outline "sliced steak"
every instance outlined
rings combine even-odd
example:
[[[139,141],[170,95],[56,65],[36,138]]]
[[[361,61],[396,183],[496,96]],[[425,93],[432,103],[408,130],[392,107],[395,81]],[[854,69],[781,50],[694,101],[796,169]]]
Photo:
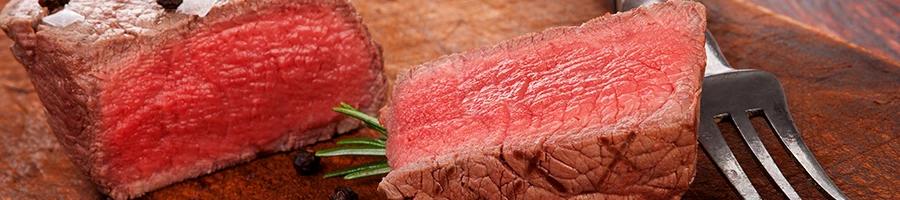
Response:
[[[700,3],[671,1],[625,13],[603,16],[577,27],[556,28],[506,41],[494,46],[443,57],[414,68],[398,77],[388,106],[382,110],[382,122],[391,134],[387,143],[387,156],[392,172],[384,178],[378,188],[390,198],[455,199],[627,199],[678,199],[688,188],[695,173],[700,86],[705,65],[704,39],[705,9]]]
[[[284,151],[330,138],[336,133],[346,132],[358,126],[359,121],[334,113],[331,108],[343,101],[372,114],[383,105],[385,86],[380,48],[371,39],[355,10],[346,0],[219,0],[205,18],[168,11],[153,0],[130,0],[108,1],[73,0],[65,7],[84,16],[85,20],[63,27],[51,26],[40,20],[49,13],[35,0],[12,0],[0,16],[0,25],[16,42],[11,48],[18,60],[26,66],[49,117],[49,124],[71,158],[105,193],[116,199],[132,198],[169,184],[253,159],[261,152]]]

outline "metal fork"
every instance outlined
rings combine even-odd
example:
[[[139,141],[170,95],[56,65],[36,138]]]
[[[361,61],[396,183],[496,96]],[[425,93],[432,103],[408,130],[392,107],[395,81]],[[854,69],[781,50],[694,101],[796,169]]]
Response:
[[[797,193],[783,175],[771,157],[751,124],[750,117],[763,116],[779,138],[783,147],[789,151],[794,161],[801,166],[806,174],[814,180],[817,187],[828,199],[848,199],[827,175],[801,138],[788,110],[786,100],[782,86],[775,76],[767,72],[759,70],[734,70],[726,61],[709,31],[706,31],[706,44],[707,64],[702,89],[699,141],[705,152],[716,164],[717,168],[729,181],[738,194],[745,199],[761,199],[729,147],[719,129],[717,123],[730,118],[756,158],[766,171],[770,180],[776,183],[780,191],[789,199],[801,199]],[[615,0],[619,11],[629,10],[638,6],[661,2],[661,0]]]

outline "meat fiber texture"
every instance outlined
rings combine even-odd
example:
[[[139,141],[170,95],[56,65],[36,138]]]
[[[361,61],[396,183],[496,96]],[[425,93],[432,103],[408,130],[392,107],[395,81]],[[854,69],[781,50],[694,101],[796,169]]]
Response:
[[[381,120],[390,134],[387,144],[387,159],[392,170],[378,186],[391,199],[411,198],[420,199],[678,199],[688,188],[695,174],[700,89],[705,63],[704,39],[705,9],[700,3],[673,1],[623,13],[603,16],[576,27],[555,28],[509,40],[493,46],[447,56],[411,69],[398,77],[388,107],[383,108]]]
[[[0,25],[15,42],[11,48],[17,59],[25,65],[48,114],[48,123],[73,162],[96,183],[101,191],[117,199],[132,198],[181,180],[207,174],[215,170],[251,160],[261,153],[284,151],[331,138],[336,133],[346,132],[359,126],[358,121],[332,111],[332,107],[343,101],[373,115],[383,105],[386,88],[380,47],[371,40],[366,28],[352,6],[344,0],[219,0],[205,18],[165,10],[153,0],[123,0],[113,1],[71,0],[65,8],[84,16],[85,20],[61,27],[43,23],[41,19],[51,13],[39,6],[37,0],[14,0],[8,4],[0,17]]]

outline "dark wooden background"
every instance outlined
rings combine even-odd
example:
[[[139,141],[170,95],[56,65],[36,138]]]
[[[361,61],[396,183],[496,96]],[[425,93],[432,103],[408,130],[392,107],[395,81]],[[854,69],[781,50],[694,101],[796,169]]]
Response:
[[[900,61],[900,0],[776,0],[748,0],[754,3],[778,13],[792,18],[827,33],[849,41],[877,54],[888,57],[896,61]]]
[[[737,68],[756,68],[773,72],[784,83],[792,113],[808,144],[836,182],[852,198],[897,198],[900,193],[896,190],[900,149],[898,114],[900,107],[900,68],[896,62],[885,59],[900,60],[898,1],[880,0],[839,1],[823,0],[799,1],[749,0],[799,21],[787,21],[785,17],[766,12],[742,0],[705,0],[709,12],[710,29],[717,38],[729,61]],[[443,2],[367,0],[354,2],[377,40],[384,45],[387,74],[391,76],[409,67],[441,55],[460,51],[551,26],[575,25],[609,10],[612,4],[588,0],[534,1],[517,2],[465,0]],[[96,199],[102,197],[67,159],[47,127],[41,106],[22,66],[5,50],[0,50],[0,179],[0,199]],[[148,199],[223,198],[234,197],[324,199],[336,185],[350,185],[364,197],[373,198],[380,196],[374,189],[378,178],[353,181],[298,177],[290,168],[291,153],[282,153],[263,157],[250,163],[226,169],[200,178],[188,180],[149,194]],[[701,153],[698,174],[686,198],[732,199],[736,197],[705,157]],[[796,167],[784,167],[785,172],[804,197],[820,197]],[[743,162],[763,196],[774,197],[778,194],[762,177],[763,172],[751,162]],[[325,171],[355,163],[365,162],[373,158],[324,159]],[[790,161],[777,146],[769,146],[779,164],[790,166]],[[776,144],[763,125],[758,123],[757,128],[767,144]],[[320,149],[331,147],[334,143],[321,143],[309,148]],[[12,42],[3,36],[0,46],[8,46]],[[746,148],[733,148],[739,154],[748,155]],[[733,133],[728,140],[734,144],[739,140]],[[844,40],[856,43],[862,48],[855,47]],[[354,135],[373,134],[363,131]],[[498,15],[476,15],[480,12]]]

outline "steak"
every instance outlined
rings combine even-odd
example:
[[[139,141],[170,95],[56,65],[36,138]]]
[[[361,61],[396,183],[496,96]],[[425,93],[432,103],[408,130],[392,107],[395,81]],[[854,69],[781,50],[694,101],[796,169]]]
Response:
[[[345,0],[219,0],[204,18],[164,9],[153,0],[130,0],[108,1],[73,0],[66,5],[67,9],[84,16],[84,20],[65,26],[53,26],[41,21],[49,13],[35,0],[12,0],[0,16],[0,25],[15,42],[11,49],[19,61],[25,65],[49,117],[48,123],[73,162],[96,183],[101,191],[117,199],[133,198],[178,181],[251,160],[261,153],[285,151],[330,138],[335,134],[346,132],[361,125],[357,120],[333,112],[331,108],[342,101],[373,115],[383,104],[386,88],[380,47],[372,41],[354,8]]]
[[[705,63],[704,39],[705,23],[705,7],[695,2],[671,1],[623,13],[603,16],[576,27],[555,28],[505,41],[496,45],[447,56],[411,69],[398,77],[387,107],[383,108],[381,121],[391,135],[387,142],[387,158],[392,171],[382,180],[378,189],[392,199],[410,198],[433,199],[678,199],[689,187],[695,173],[700,89]]]

